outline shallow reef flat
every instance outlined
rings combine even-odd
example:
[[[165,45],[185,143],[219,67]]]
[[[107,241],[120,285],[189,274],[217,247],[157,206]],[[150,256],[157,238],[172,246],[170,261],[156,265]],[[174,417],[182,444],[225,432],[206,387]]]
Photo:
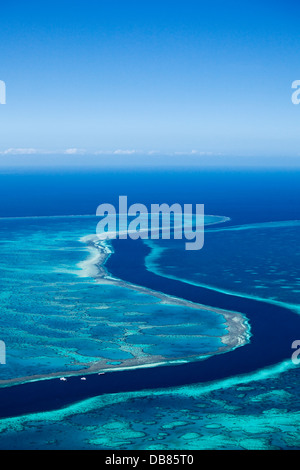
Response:
[[[52,377],[56,377],[153,364],[191,361],[214,354],[222,353],[246,343],[249,333],[249,327],[244,317],[237,313],[213,309],[128,284],[124,281],[99,278],[97,264],[99,260],[94,251],[90,253],[90,245],[82,241],[87,234],[95,231],[97,219],[93,217],[56,217],[0,219],[1,338],[7,345],[7,365],[0,367],[0,384],[4,385]]]
[[[49,449],[133,449],[137,450],[200,449],[266,450],[287,449],[300,449],[300,420],[298,392],[299,370],[289,362],[250,374],[208,384],[199,384],[162,390],[153,390],[105,395],[85,400],[63,409],[0,420],[1,449],[24,449],[28,448]]]

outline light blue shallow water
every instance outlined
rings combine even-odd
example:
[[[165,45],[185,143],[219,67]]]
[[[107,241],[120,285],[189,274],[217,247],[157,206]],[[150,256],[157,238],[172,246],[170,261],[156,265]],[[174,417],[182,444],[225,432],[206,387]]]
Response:
[[[215,352],[223,345],[220,338],[227,333],[224,317],[213,312],[163,303],[158,298],[115,285],[100,285],[85,273],[89,265],[81,262],[90,257],[86,244],[79,241],[85,235],[95,233],[97,219],[93,217],[68,217],[64,218],[0,219],[0,252],[1,316],[0,320],[1,338],[6,343],[7,365],[0,367],[0,381],[23,377],[76,372],[98,362],[98,368],[114,365],[132,365],[136,363],[159,362],[183,359],[195,359],[204,354]]]
[[[298,370],[289,364],[284,364],[249,376],[225,380],[215,384],[187,386],[168,390],[113,394],[86,400],[61,410],[1,420],[0,425],[0,447],[6,449],[26,449],[30,448],[47,449],[137,449],[156,450],[179,449],[232,449],[236,450],[257,449],[300,449],[300,420],[298,390],[299,376]]]

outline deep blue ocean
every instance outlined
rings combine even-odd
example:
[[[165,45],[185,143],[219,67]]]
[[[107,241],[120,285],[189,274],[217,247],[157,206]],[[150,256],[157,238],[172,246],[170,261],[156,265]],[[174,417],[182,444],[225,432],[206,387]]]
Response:
[[[291,362],[291,343],[300,338],[300,269],[300,190],[298,170],[248,169],[105,170],[11,170],[0,173],[0,276],[1,338],[7,343],[7,365],[0,365],[0,381],[20,379],[20,385],[2,383],[0,414],[1,448],[167,449],[300,449],[299,433],[300,421],[298,392],[299,371]],[[187,252],[178,240],[113,241],[114,252],[105,265],[110,274],[124,281],[197,304],[241,314],[249,323],[248,343],[219,355],[227,326],[217,313],[202,310],[200,315],[191,307],[175,307],[126,288],[96,284],[92,275],[81,276],[81,267],[88,254],[81,238],[94,233],[96,228],[95,214],[98,204],[109,203],[118,206],[118,197],[128,195],[128,204],[205,204],[205,214],[229,217],[230,221],[206,227],[204,248],[197,252]],[[148,362],[152,357],[165,366],[108,372],[102,379],[94,372],[83,383],[75,373],[97,362],[106,367]],[[58,381],[62,371],[69,373],[68,382]]]
[[[299,218],[299,206],[300,196],[299,179],[300,171],[292,169],[257,169],[232,170],[224,169],[192,169],[140,170],[130,171],[125,169],[111,170],[88,169],[84,170],[27,170],[7,170],[0,175],[1,217],[28,216],[95,214],[98,205],[105,202],[117,205],[119,195],[127,195],[129,203],[139,202],[144,204],[159,203],[204,203],[206,214],[227,214],[236,224],[266,221],[285,220],[293,220]]]

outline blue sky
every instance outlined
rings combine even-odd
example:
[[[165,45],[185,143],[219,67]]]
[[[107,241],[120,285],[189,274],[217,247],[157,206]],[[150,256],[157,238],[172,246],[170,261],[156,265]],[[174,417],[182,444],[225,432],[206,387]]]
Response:
[[[259,158],[264,157],[281,159],[300,157],[300,107],[291,103],[291,83],[299,78],[300,4],[296,1],[182,1],[170,0],[26,1],[1,2],[0,55],[0,79],[7,83],[7,105],[0,105],[0,162],[9,163],[16,157],[34,161],[53,161],[64,152],[66,161],[72,162],[76,158],[85,159],[89,153],[100,159],[106,155],[127,160],[133,157],[149,159],[161,154],[179,158],[185,154],[196,160],[215,158]]]

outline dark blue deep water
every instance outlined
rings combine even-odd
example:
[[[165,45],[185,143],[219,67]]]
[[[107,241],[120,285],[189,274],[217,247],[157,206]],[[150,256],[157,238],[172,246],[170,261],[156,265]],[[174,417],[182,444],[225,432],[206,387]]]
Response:
[[[275,170],[271,169],[249,170],[206,169],[174,170],[144,170],[129,171],[125,169],[113,170],[86,169],[81,171],[77,170],[37,171],[21,170],[16,174],[14,170],[0,174],[0,217],[25,216],[95,214],[98,205],[107,202],[117,205],[119,195],[127,195],[129,204],[137,202],[146,204],[157,203],[204,203],[206,214],[217,214],[229,216],[235,224],[267,221],[299,219],[300,192],[299,183],[300,170]]]

